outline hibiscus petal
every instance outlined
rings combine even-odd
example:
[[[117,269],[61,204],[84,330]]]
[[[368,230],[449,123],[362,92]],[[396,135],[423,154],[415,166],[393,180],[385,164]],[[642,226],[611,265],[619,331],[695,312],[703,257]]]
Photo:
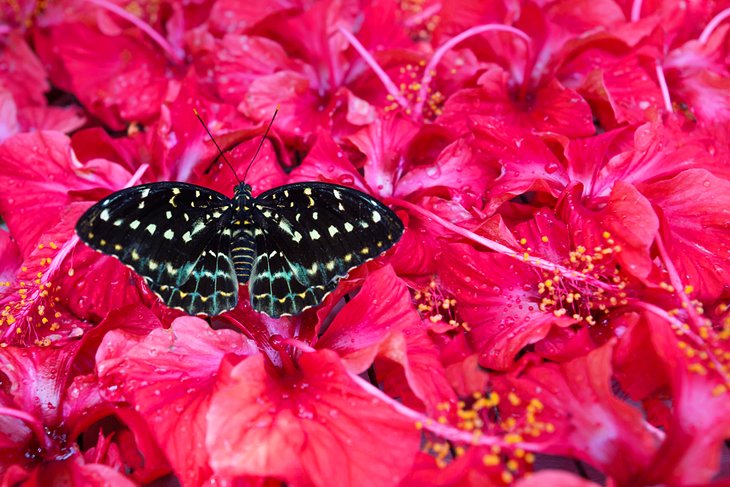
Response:
[[[372,363],[376,355],[389,358],[403,367],[407,385],[424,404],[431,413],[435,413],[439,404],[453,400],[454,396],[449,386],[435,347],[426,333],[426,329],[420,317],[413,307],[410,294],[404,282],[394,274],[392,267],[388,265],[371,273],[356,296],[339,311],[316,345],[320,349],[328,348],[339,353],[348,369],[357,374],[364,372]]]
[[[4,168],[0,175],[0,212],[4,217],[24,256],[28,255],[37,244],[40,236],[46,230],[55,226],[65,208],[72,202],[69,191],[85,191],[100,187],[105,187],[105,174],[97,175],[78,163],[70,146],[70,140],[63,134],[56,132],[37,132],[26,134],[19,134],[0,145],[0,164]],[[117,181],[118,187],[123,186],[126,181]]]
[[[439,274],[442,285],[454,295],[459,315],[471,329],[469,336],[480,355],[480,364],[490,369],[505,370],[512,367],[513,361],[522,348],[545,337],[553,326],[566,326],[574,322],[572,318],[557,316],[549,311],[540,311],[539,306],[541,298],[537,290],[537,274],[533,268],[506,256],[490,253],[478,252],[471,247],[461,244],[452,244],[445,249]]]
[[[88,110],[114,130],[124,130],[129,122],[149,121],[158,115],[167,88],[166,59],[145,40],[129,35],[108,36],[82,23],[62,23],[50,29],[47,34],[48,38],[38,39],[42,56],[49,64],[56,63],[61,67],[51,71],[52,80],[74,94]]]
[[[396,177],[402,166],[405,152],[410,142],[416,134],[418,126],[409,120],[398,115],[388,115],[377,119],[374,123],[347,138],[365,155],[365,179],[369,186],[382,195],[389,196],[393,194]]]
[[[728,227],[728,218],[727,213],[730,206],[730,183],[702,169],[691,169],[683,172],[671,179],[638,187],[652,203],[661,209],[662,219],[662,237],[670,257],[686,284],[693,286],[700,299],[713,301],[725,290],[730,279],[730,244],[727,237]]]
[[[545,363],[529,368],[508,382],[522,402],[531,397],[538,399],[541,405],[538,415],[540,421],[549,421],[555,427],[555,434],[544,439],[551,445],[544,453],[570,454],[599,468],[617,483],[629,482],[647,468],[658,445],[658,438],[654,431],[644,420],[640,411],[615,397],[611,389],[612,360],[613,344],[607,344],[582,357],[561,365]]]
[[[207,419],[209,426],[206,444],[211,453],[211,465],[218,474],[236,475],[273,476],[294,484],[335,485],[346,487],[396,484],[409,470],[419,446],[420,436],[411,420],[405,418],[358,386],[345,371],[336,354],[330,350],[301,354],[298,375],[283,377],[266,367],[262,356],[249,357],[221,378],[221,386],[214,396]]]
[[[200,318],[185,317],[175,320],[169,330],[156,329],[143,339],[115,330],[106,335],[97,353],[97,373],[107,388],[121,389],[117,393],[144,415],[182,483],[186,485],[197,485],[212,475],[208,465],[208,451],[202,447],[208,426],[206,419],[211,398],[217,383],[216,375],[226,354],[244,356],[255,352],[255,348],[241,335],[229,330],[214,331]]]

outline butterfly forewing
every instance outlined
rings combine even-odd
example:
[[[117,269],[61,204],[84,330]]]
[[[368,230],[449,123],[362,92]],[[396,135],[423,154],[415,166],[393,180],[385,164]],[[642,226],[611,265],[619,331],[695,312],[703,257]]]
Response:
[[[237,301],[237,281],[230,256],[232,209],[232,201],[224,195],[203,187],[182,183],[154,183],[126,189],[113,194],[91,207],[78,221],[76,231],[80,238],[94,249],[116,257],[144,277],[149,286],[170,306],[181,308],[191,314],[218,314],[234,307]]]
[[[272,189],[256,198],[254,208],[255,237],[257,253],[252,269],[249,288],[253,307],[274,317],[297,314],[309,307],[319,304],[324,298],[351,269],[379,255],[397,242],[403,231],[403,224],[392,211],[370,196],[346,187],[322,183],[299,183]]]

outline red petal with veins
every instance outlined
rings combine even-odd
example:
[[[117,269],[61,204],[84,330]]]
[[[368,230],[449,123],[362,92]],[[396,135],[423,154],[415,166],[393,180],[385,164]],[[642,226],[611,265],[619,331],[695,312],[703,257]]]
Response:
[[[41,56],[48,63],[57,63],[67,77],[68,87],[57,74],[58,70],[51,70],[52,81],[74,94],[88,110],[112,129],[124,130],[129,122],[148,122],[157,117],[167,89],[167,60],[144,39],[128,35],[109,36],[81,23],[63,23],[50,29],[46,38],[38,39]]]
[[[666,430],[666,438],[654,458],[654,462],[647,469],[642,480],[648,485],[656,484],[679,485],[700,485],[709,483],[715,478],[720,466],[724,440],[730,436],[730,403],[727,396],[727,381],[725,377],[718,377],[707,359],[697,355],[689,355],[687,350],[698,350],[685,342],[680,348],[681,337],[664,321],[647,313],[650,335],[655,351],[664,362],[666,374],[671,378],[672,396],[672,415]],[[725,340],[719,340],[713,331],[708,341],[702,344],[712,357],[723,361],[721,353],[728,354],[728,348]]]
[[[207,418],[209,426],[206,444],[211,454],[211,465],[218,474],[235,475],[272,476],[293,484],[336,485],[346,487],[397,484],[409,471],[419,447],[420,435],[412,421],[397,414],[391,407],[361,388],[345,371],[334,351],[319,351],[300,355],[297,371],[283,375],[266,367],[262,355],[250,357],[220,377],[220,387],[214,395]]]
[[[728,208],[730,208],[730,182],[701,169],[691,169],[683,172],[669,180],[643,185],[638,188],[660,211],[662,224],[661,235],[670,259],[678,271],[682,282],[695,288],[692,295],[704,300],[712,301],[727,291],[730,280],[730,242],[728,238]]]
[[[72,202],[69,191],[87,191],[100,187],[108,187],[109,168],[112,164],[102,160],[94,172],[76,160],[67,137],[57,132],[36,132],[27,134],[20,134],[4,142],[0,147],[0,165],[3,169],[0,175],[0,213],[6,221],[11,232],[17,240],[23,254],[27,256],[37,244],[41,234],[56,225],[63,211]],[[126,174],[126,179],[115,181],[118,186],[114,189],[120,189],[131,176]]]
[[[528,191],[544,191],[556,197],[568,183],[567,175],[564,167],[543,141],[536,136],[527,133],[516,127],[502,125],[480,117],[475,123],[474,131],[475,137],[474,145],[487,162],[494,179],[490,184],[491,205],[495,208],[503,202]]]
[[[317,344],[317,348],[334,350],[339,354],[350,371],[357,374],[364,372],[373,362],[376,356],[390,359],[402,366],[408,386],[432,414],[436,412],[438,404],[453,400],[453,393],[447,382],[444,370],[440,362],[437,350],[429,338],[422,320],[412,306],[410,293],[404,282],[395,275],[392,268],[388,265],[371,273],[366,279],[357,295],[339,311]]]
[[[722,144],[712,130],[703,130],[697,129],[689,131],[682,127],[680,118],[667,118],[665,121],[645,124],[638,127],[633,134],[633,146],[626,149],[609,159],[608,163],[603,166],[597,178],[596,188],[602,188],[602,193],[606,194],[608,188],[612,188],[617,180],[636,185],[657,181],[675,176],[684,170],[696,168],[706,169],[719,177],[730,179],[730,165],[716,164],[717,151],[723,153]]]
[[[262,76],[269,75],[281,70],[288,70],[299,71],[303,69],[302,63],[292,59],[279,43],[265,37],[227,34],[221,39],[209,39],[210,45],[196,56],[196,69],[202,73],[206,73],[205,77],[201,79],[201,86],[210,90],[220,100],[235,106],[241,102],[254,81]]]
[[[404,174],[397,183],[395,190],[395,197],[405,197],[410,194],[436,187],[447,188],[459,193],[473,193],[480,194],[487,183],[488,174],[486,169],[465,139],[459,139],[446,147],[431,164],[415,167]]]
[[[365,156],[364,172],[366,181],[371,188],[383,196],[389,196],[393,195],[396,180],[403,168],[406,149],[418,130],[418,126],[409,120],[398,115],[386,115],[348,138]]]
[[[644,420],[640,411],[629,404],[617,398],[611,390],[612,358],[613,346],[609,344],[597,349],[582,357],[561,365],[547,363],[528,368],[509,380],[514,392],[523,403],[536,398],[542,405],[536,410],[534,423],[552,423],[555,432],[544,437],[548,445],[544,453],[570,454],[598,468],[619,485],[630,482],[645,471],[658,447],[660,437]],[[501,401],[501,415],[510,416],[509,401]]]
[[[600,77],[596,81],[596,91],[603,92],[614,111],[614,117],[618,123],[641,123],[647,121],[657,120],[664,109],[664,101],[654,73],[654,66],[649,62],[641,59],[635,54],[621,59],[614,65],[603,69]]]
[[[20,108],[28,106],[46,106],[46,101],[44,93],[50,89],[46,72],[41,62],[20,34],[13,33],[0,42],[0,91],[7,91],[11,94],[16,106]]]
[[[478,252],[471,247],[461,244],[452,244],[445,249],[439,276],[442,284],[456,298],[458,313],[471,329],[470,337],[480,355],[480,364],[488,369],[507,370],[513,366],[513,360],[524,347],[545,338],[553,326],[566,326],[575,322],[572,318],[558,317],[549,311],[540,311],[539,306],[541,298],[537,290],[539,275],[532,266],[500,254]]]
[[[242,357],[256,352],[255,347],[241,335],[229,330],[212,331],[207,324],[198,318],[186,317],[175,320],[169,330],[156,329],[143,339],[121,332],[113,331],[106,335],[97,353],[97,373],[106,387],[115,389],[114,395],[123,398],[146,417],[152,430],[183,485],[197,485],[209,478],[212,472],[208,466],[208,453],[203,444],[209,424],[206,418],[218,382],[217,375],[223,359],[227,354]]]
[[[68,133],[75,131],[83,126],[87,119],[80,108],[74,106],[68,107],[61,107],[50,106],[46,107],[27,107],[19,110],[18,115],[18,120],[21,130],[25,132],[29,132],[45,130],[50,130]]]
[[[316,87],[308,77],[295,71],[285,70],[270,75],[257,77],[252,83],[244,99],[239,106],[240,110],[249,117],[256,120],[264,120],[269,118],[274,107],[280,104],[281,110],[278,118],[276,130],[288,140],[296,142],[302,140],[306,145],[316,127],[330,128],[330,107],[326,100],[322,100],[317,96]]]
[[[215,3],[210,15],[211,30],[220,33],[239,33],[244,32],[263,20],[272,15],[304,7],[308,2],[293,0],[255,0],[244,2],[237,0],[220,0]]]
[[[0,286],[4,286],[8,285],[15,280],[16,271],[18,271],[22,261],[19,250],[14,238],[6,231],[0,230]]]
[[[610,265],[609,260],[613,257],[623,266],[623,270],[638,278],[646,278],[653,268],[653,257],[650,252],[659,228],[659,221],[650,203],[633,185],[627,184],[619,180],[615,184],[606,202],[600,205],[601,209],[594,210],[584,205],[580,185],[566,191],[558,207],[561,217],[569,223],[575,245],[581,245],[588,249],[609,249],[619,244],[620,251],[607,256],[602,265]]]
[[[122,487],[134,487],[138,485],[118,471],[105,465],[91,463],[87,464],[79,455],[75,455],[70,459],[59,462],[53,462],[34,470],[33,474],[21,485],[28,487],[36,487],[64,485],[76,486],[80,485],[94,487],[107,487],[111,485]]]
[[[613,367],[616,380],[620,383],[622,390],[626,392],[632,400],[637,401],[664,396],[666,388],[669,384],[669,376],[661,357],[653,348],[650,326],[635,313],[627,313],[611,318],[611,326],[619,339],[614,350]]]
[[[511,127],[521,127],[526,132],[554,132],[571,137],[579,137],[593,135],[595,130],[589,105],[578,93],[561,85],[557,80],[552,80],[528,95],[529,101],[515,100],[516,95],[511,92],[518,89],[509,87],[508,73],[497,67],[492,67],[478,80],[479,88],[469,88],[457,92],[446,101],[442,115],[435,121],[459,133],[467,132],[469,115],[477,115]]]
[[[344,150],[335,142],[330,133],[320,127],[317,132],[317,139],[301,165],[294,169],[290,175],[290,182],[321,181],[351,186],[366,193],[370,192],[366,182],[348,158]]]

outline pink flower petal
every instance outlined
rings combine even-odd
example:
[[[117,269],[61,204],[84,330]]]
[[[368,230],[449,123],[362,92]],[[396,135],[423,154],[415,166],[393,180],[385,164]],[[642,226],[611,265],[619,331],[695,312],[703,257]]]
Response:
[[[212,473],[208,465],[208,451],[202,446],[209,425],[206,419],[218,379],[216,377],[224,357],[229,354],[241,357],[255,352],[255,348],[239,334],[226,330],[212,331],[205,322],[197,318],[186,317],[175,320],[169,330],[157,329],[142,339],[115,330],[107,334],[97,353],[97,373],[108,388],[120,389],[119,394],[145,416],[158,441],[180,479],[186,484],[195,485],[207,479]]]
[[[396,484],[408,472],[418,449],[420,435],[412,422],[363,390],[347,375],[334,352],[320,351],[301,355],[298,374],[284,376],[266,367],[261,356],[249,357],[221,378],[221,386],[215,394],[207,417],[209,426],[206,444],[211,453],[211,464],[215,472],[226,475],[271,476],[296,484],[355,486]],[[337,450],[338,456],[330,455]]]

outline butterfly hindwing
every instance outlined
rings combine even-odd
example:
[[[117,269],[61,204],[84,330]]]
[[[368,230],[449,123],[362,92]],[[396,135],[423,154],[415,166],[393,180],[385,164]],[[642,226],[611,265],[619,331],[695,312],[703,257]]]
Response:
[[[403,231],[402,222],[391,210],[370,196],[347,187],[323,183],[299,183],[276,188],[260,195],[254,202],[255,235],[257,256],[254,260],[249,288],[253,307],[274,317],[296,314],[309,307],[319,304],[324,298],[351,269],[376,257],[396,243]]]
[[[233,213],[231,200],[224,195],[203,187],[182,183],[154,183],[130,188],[114,193],[91,207],[78,221],[76,231],[80,238],[94,249],[116,257],[143,277],[150,287],[170,306],[179,307],[192,314],[218,314],[235,306],[237,299],[237,281],[230,256],[231,234],[230,224]]]

